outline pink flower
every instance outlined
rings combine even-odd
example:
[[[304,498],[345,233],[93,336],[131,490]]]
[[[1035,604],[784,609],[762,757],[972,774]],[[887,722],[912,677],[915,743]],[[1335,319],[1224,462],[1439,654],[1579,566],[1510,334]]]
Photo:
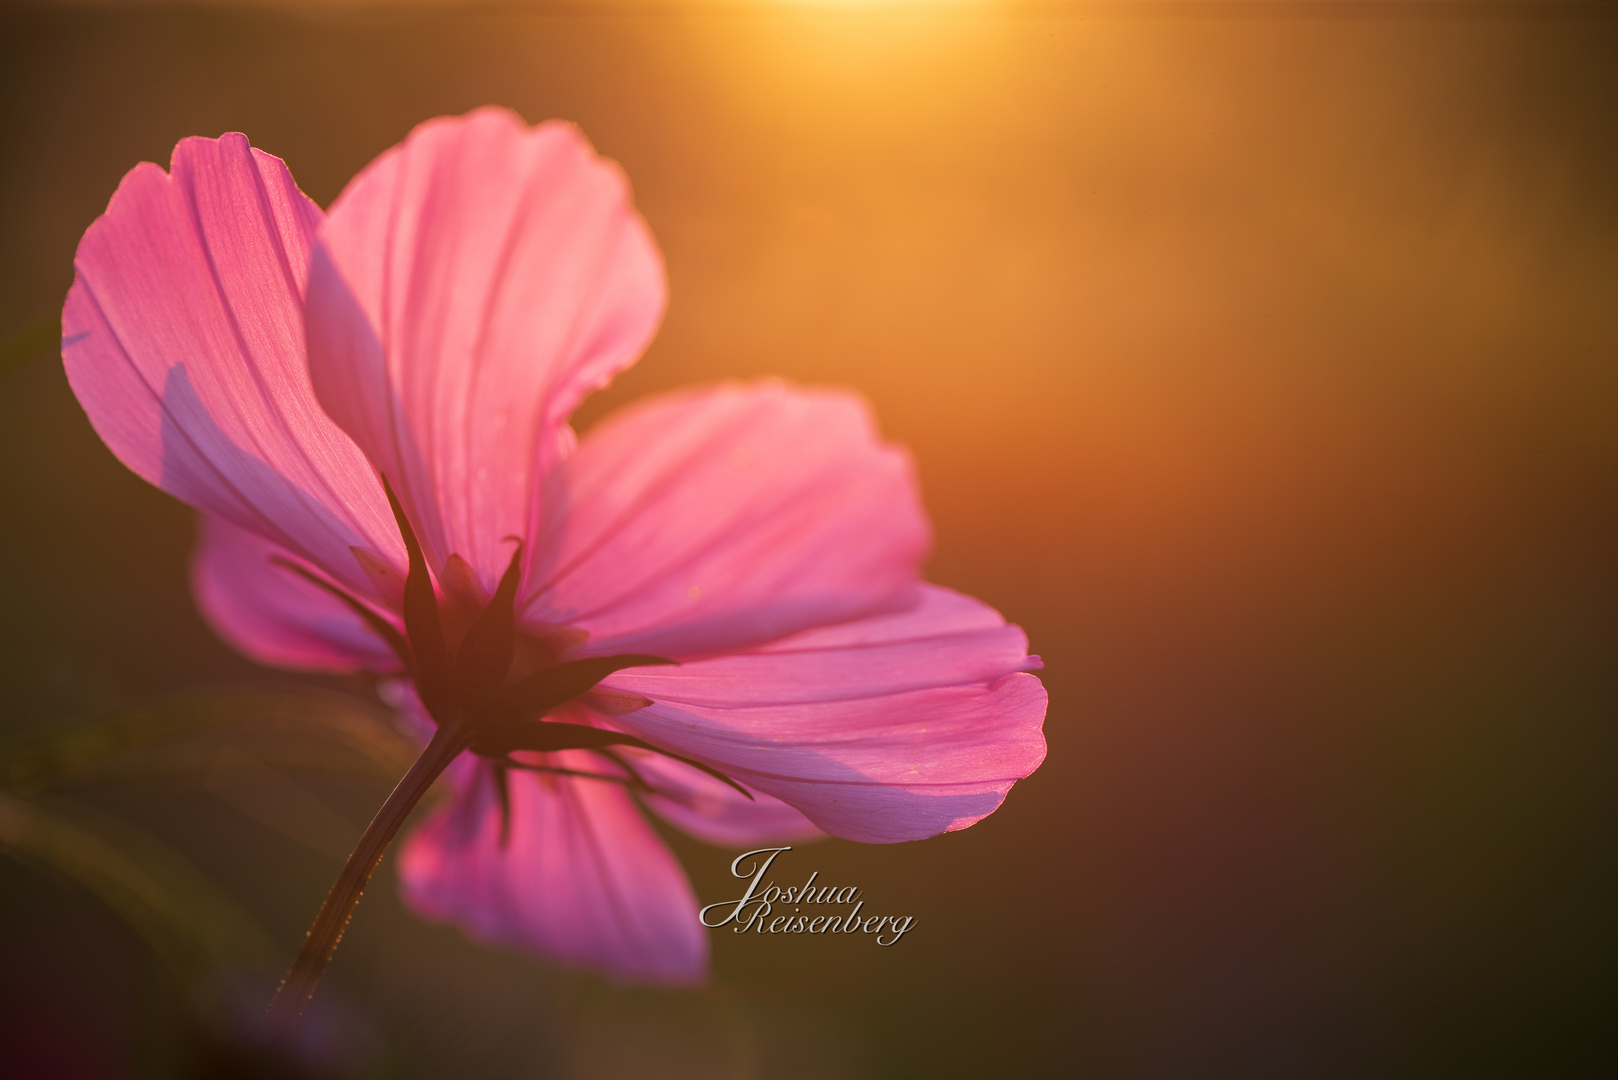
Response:
[[[660,256],[616,166],[599,158],[571,125],[527,127],[511,113],[491,108],[426,123],[367,167],[324,214],[298,190],[284,164],[234,135],[180,142],[168,173],[149,163],[135,167],[81,243],[64,312],[63,357],[72,386],[98,433],[131,470],[204,512],[193,580],[201,608],[224,637],[261,662],[303,669],[408,674],[435,720],[467,726],[449,800],[410,836],[399,863],[408,903],[485,941],[511,944],[627,979],[682,982],[702,977],[708,947],[688,881],[635,803],[713,843],[752,846],[827,833],[865,842],[897,842],[967,827],[990,813],[1042,761],[1045,696],[1021,632],[984,604],[918,579],[929,535],[908,456],[879,439],[865,404],[849,392],[795,389],[776,382],[714,386],[643,400],[576,440],[567,418],[580,400],[636,360],[660,322],[666,290]],[[550,700],[506,743],[487,734],[487,703],[592,656],[620,669],[565,705]],[[400,519],[418,536],[422,569],[413,577]],[[615,747],[594,740],[556,722],[622,733]],[[504,645],[484,641],[505,610]],[[428,617],[444,645],[423,646]],[[679,666],[631,666],[662,656]]]

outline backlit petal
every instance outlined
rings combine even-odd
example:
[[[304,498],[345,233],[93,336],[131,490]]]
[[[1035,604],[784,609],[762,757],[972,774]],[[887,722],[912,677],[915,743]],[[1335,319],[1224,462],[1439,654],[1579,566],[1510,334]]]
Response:
[[[398,861],[404,895],[409,906],[428,918],[456,923],[475,941],[525,948],[565,965],[595,968],[621,980],[679,984],[700,981],[707,967],[707,939],[697,919],[696,899],[686,876],[622,787],[614,783],[510,771],[510,838],[501,844],[501,812],[491,764],[468,756],[457,762],[457,792],[449,805],[438,810],[407,839]],[[556,766],[599,772],[594,754],[571,751],[546,756]]]
[[[754,646],[815,625],[857,618],[908,600],[930,538],[907,454],[880,441],[864,401],[844,391],[795,389],[776,382],[721,386],[664,395],[624,409],[587,434],[575,454],[553,473],[547,488],[541,551],[530,571],[526,619],[570,625],[590,632],[590,653],[641,652],[681,659]]]
[[[1039,662],[1026,654],[1026,638],[985,604],[929,585],[913,610],[807,632],[748,653],[670,667],[637,669],[611,676],[603,686],[651,698],[655,704],[613,719],[613,725],[671,751],[709,763],[751,788],[764,791],[801,810],[811,822],[833,835],[868,843],[910,840],[967,827],[996,809],[1014,782],[1032,772],[1043,761],[1046,694],[1039,680],[1025,671]]]
[[[387,644],[341,601],[271,559],[295,560],[295,556],[284,548],[218,518],[204,515],[199,523],[199,540],[191,563],[192,591],[205,618],[220,636],[244,654],[268,665],[304,670],[337,672],[398,670],[400,664]]]
[[[350,439],[330,421],[312,395],[304,349],[302,309],[310,247],[321,212],[298,190],[282,161],[250,148],[244,136],[231,134],[218,139],[188,138],[175,147],[169,174],[147,162],[127,174],[105,213],[87,231],[76,254],[76,276],[63,312],[63,357],[69,381],[99,435],[130,469],[183,500],[272,541],[363,592],[371,587],[349,550],[356,545],[402,563],[402,548],[374,472]]]
[[[730,847],[749,847],[772,842],[791,843],[813,840],[825,836],[800,811],[760,791],[752,801],[719,780],[681,762],[648,751],[624,750],[623,755],[641,776],[658,794],[641,796],[645,804],[665,820],[688,833],[711,844]]]
[[[313,260],[308,313],[310,364],[320,401],[394,485],[437,571],[453,553],[467,559],[491,591],[511,552],[506,535],[529,536],[538,480],[572,441],[565,421],[581,398],[637,359],[661,319],[666,292],[660,254],[631,203],[627,181],[615,164],[597,157],[576,128],[556,121],[531,129],[509,111],[486,107],[463,117],[429,120],[363,170],[333,204]]]

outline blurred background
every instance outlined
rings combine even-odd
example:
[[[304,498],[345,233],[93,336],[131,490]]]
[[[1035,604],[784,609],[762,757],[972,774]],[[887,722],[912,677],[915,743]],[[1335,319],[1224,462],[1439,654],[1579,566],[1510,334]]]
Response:
[[[1618,1070],[1618,783],[1618,19],[1603,5],[978,2],[579,1],[562,6],[7,6],[0,14],[0,507],[0,701],[0,963],[0,1075],[33,1078],[204,1076],[710,1078],[1611,1076]],[[900,944],[714,934],[714,979],[700,992],[629,990],[476,945],[404,912],[385,864],[338,954],[297,1062],[255,1052],[252,1021],[398,764],[368,688],[257,670],[210,635],[187,595],[192,513],[125,471],[91,433],[51,350],[76,241],[136,161],[165,162],[179,137],[238,130],[285,161],[319,203],[420,120],[489,103],[572,121],[626,169],[667,261],[673,297],[664,329],[641,364],[584,407],[582,425],[643,394],[695,381],[766,374],[858,387],[916,458],[938,534],[928,576],[987,599],[1025,627],[1047,666],[1049,760],[990,818],[966,832],[897,847],[829,841],[790,857],[918,924]],[[705,902],[733,895],[728,852],[670,837]]]

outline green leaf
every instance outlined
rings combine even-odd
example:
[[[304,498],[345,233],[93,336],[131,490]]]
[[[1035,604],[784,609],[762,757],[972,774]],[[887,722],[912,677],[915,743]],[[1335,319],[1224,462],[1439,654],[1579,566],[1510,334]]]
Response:
[[[107,905],[147,941],[164,965],[183,983],[197,985],[221,973],[239,969],[273,973],[278,953],[258,922],[187,859],[142,830],[80,807],[47,806],[0,792],[0,849],[27,864],[54,871],[78,883]]]

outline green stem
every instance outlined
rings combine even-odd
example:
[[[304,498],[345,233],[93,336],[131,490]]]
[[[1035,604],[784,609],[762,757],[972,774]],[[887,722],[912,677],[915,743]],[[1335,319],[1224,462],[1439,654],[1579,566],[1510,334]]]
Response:
[[[470,744],[470,735],[459,728],[441,727],[380,808],[347,861],[318,914],[297,957],[267,1011],[271,1021],[288,1033],[294,1028],[329,963],[365,887],[390,844],[412,810],[447,766]]]

